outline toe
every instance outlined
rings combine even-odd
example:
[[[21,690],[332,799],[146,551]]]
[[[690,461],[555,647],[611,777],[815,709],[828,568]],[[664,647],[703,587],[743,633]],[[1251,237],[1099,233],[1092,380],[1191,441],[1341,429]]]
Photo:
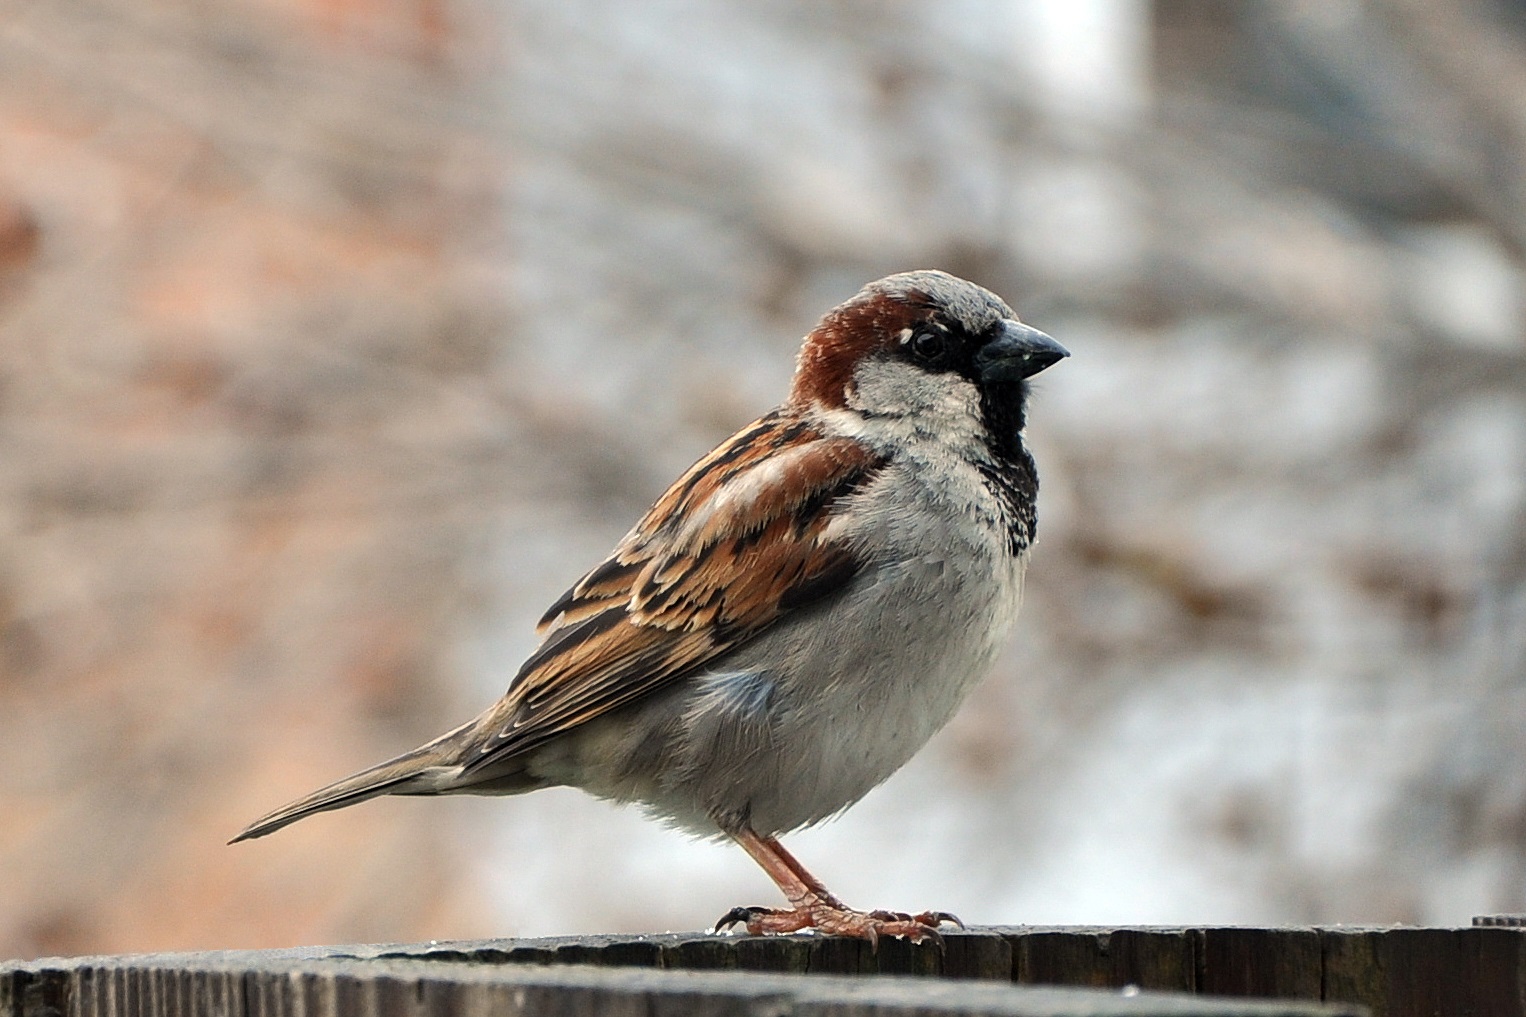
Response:
[[[921,921],[921,915],[915,918],[907,913],[890,911],[881,909],[869,912],[869,917],[883,922],[900,922]]]

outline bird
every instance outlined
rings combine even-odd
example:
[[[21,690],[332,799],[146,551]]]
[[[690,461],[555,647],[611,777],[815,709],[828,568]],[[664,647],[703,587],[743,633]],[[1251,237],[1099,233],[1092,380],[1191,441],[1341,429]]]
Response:
[[[752,936],[812,931],[877,941],[882,936],[938,941],[947,912],[858,911],[846,906],[782,846],[780,836],[838,815],[894,773],[939,730],[988,671],[1013,629],[1036,525],[1037,472],[1023,437],[1031,378],[1070,354],[988,289],[938,270],[917,270],[880,278],[825,314],[803,340],[787,399],[706,454],[664,492],[610,553],[551,605],[539,622],[540,643],[518,669],[502,698],[469,722],[411,751],[301,797],[252,823],[229,843],[265,836],[307,816],[385,795],[518,794],[555,786],[574,786],[599,798],[642,806],[650,815],[692,835],[733,840],[759,864],[783,894],[788,907],[737,907],[723,915],[715,930],[741,925]]]

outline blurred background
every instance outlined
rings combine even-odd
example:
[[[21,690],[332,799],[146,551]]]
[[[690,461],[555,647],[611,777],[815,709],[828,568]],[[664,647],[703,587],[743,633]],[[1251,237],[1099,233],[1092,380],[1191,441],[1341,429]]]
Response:
[[[225,840],[264,810],[451,727],[494,699],[533,642],[532,621],[695,457],[783,396],[799,338],[824,310],[889,271],[938,266],[994,288],[1075,355],[1040,380],[1029,432],[1045,480],[1027,605],[1011,650],[962,714],[912,764],[840,821],[788,841],[829,886],[858,906],[949,909],[976,923],[1452,922],[1526,906],[1526,10],[1520,0],[748,0],[511,0],[28,0],[0,14],[0,956],[701,928],[736,903],[773,903],[777,892],[739,849],[696,842],[570,790],[508,800],[381,800],[233,848]]]

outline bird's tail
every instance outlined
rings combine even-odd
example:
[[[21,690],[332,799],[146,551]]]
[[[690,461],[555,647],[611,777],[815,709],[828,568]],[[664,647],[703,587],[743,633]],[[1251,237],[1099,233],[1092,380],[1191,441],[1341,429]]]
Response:
[[[342,808],[379,796],[393,794],[436,794],[451,789],[451,779],[461,768],[454,764],[450,743],[461,733],[459,729],[399,756],[324,787],[285,805],[254,822],[231,840],[230,844],[264,836],[315,813]]]

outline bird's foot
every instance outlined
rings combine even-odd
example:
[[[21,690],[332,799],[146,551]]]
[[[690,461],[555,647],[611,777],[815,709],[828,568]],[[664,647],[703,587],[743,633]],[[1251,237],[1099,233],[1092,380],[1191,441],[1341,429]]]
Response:
[[[915,915],[885,911],[862,912],[850,909],[834,898],[813,895],[797,902],[793,908],[736,907],[722,917],[715,927],[717,932],[742,923],[750,935],[787,934],[811,928],[822,934],[867,939],[875,948],[881,936],[903,937],[915,942],[930,941],[939,945],[943,942],[937,926],[946,921],[963,928],[963,923],[950,913],[929,911]]]

